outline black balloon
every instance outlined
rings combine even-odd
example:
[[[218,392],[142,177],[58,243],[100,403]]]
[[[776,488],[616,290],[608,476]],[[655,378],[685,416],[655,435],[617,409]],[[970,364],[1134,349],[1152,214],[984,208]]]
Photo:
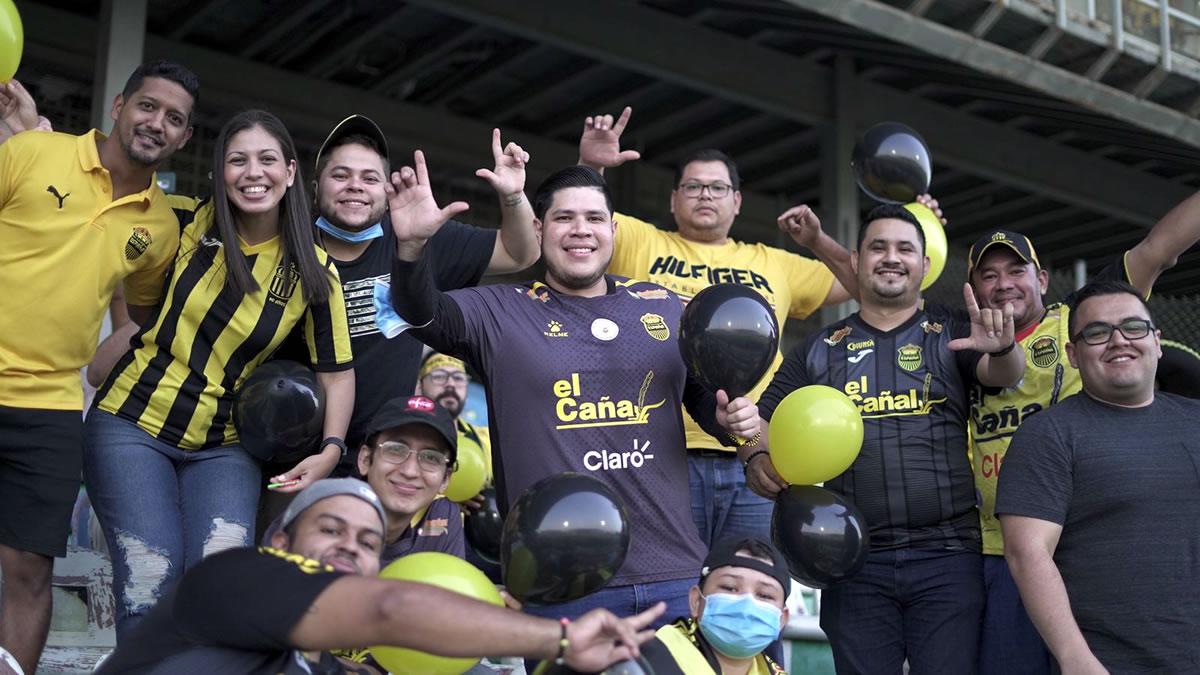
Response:
[[[323,429],[325,394],[312,370],[296,362],[280,360],[263,363],[246,379],[237,393],[233,417],[238,434],[240,447],[259,460],[281,463],[295,463],[317,451]]]
[[[594,671],[601,675],[654,675],[655,671],[642,655],[634,659],[626,660],[614,664],[601,671]],[[577,671],[565,665],[558,665],[551,661],[543,661],[533,671],[532,675],[583,675],[584,671]]]
[[[822,487],[793,485],[777,495],[772,520],[772,535],[775,545],[784,555],[792,577],[813,588],[825,588],[851,578],[862,569],[869,549],[869,534],[863,517],[857,508],[841,496]]]
[[[921,136],[914,130],[900,123],[886,122],[871,126],[853,148],[851,166],[859,187],[868,195],[881,202],[898,203],[908,203],[914,201],[918,195],[928,192],[931,179],[931,158],[928,147]]]
[[[494,564],[499,564],[504,520],[499,511],[494,487],[483,489],[484,504],[480,509],[469,512],[464,521],[464,532],[467,543],[484,561]]]
[[[505,589],[522,603],[551,604],[578,599],[603,587],[617,572],[624,560],[630,543],[628,519],[622,500],[606,485],[593,477],[574,473],[567,473],[540,480],[521,494],[506,516],[501,543],[501,562]]]
[[[724,389],[731,399],[748,393],[765,375],[775,357],[778,348],[779,330],[776,316],[764,298],[750,287],[737,284],[718,284],[703,289],[689,301],[682,315],[678,342],[683,359],[694,379],[711,392]]]

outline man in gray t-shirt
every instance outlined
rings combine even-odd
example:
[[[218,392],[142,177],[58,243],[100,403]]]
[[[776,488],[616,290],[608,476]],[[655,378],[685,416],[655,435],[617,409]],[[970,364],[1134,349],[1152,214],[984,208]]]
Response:
[[[1006,556],[1028,612],[1064,673],[1200,672],[1200,527],[1200,401],[1154,391],[1154,377],[1161,353],[1160,337],[1137,290],[1121,282],[1092,282],[1072,299],[1067,353],[1072,365],[1079,369],[1084,391],[1021,424],[1008,451],[999,481],[996,507],[1006,542]]]

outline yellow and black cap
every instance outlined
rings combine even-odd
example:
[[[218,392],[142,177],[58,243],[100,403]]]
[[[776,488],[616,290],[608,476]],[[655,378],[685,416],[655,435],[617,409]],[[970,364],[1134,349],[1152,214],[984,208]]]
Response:
[[[1032,263],[1040,270],[1042,266],[1031,241],[1024,235],[1007,230],[999,229],[987,233],[974,243],[971,247],[968,254],[968,277],[984,255],[986,251],[995,246],[1004,246],[1012,250],[1026,263]]]
[[[347,117],[341,121],[331,130],[318,151],[316,158],[316,165],[320,167],[322,157],[326,150],[337,145],[337,141],[345,137],[353,135],[362,135],[372,140],[378,147],[380,153],[384,160],[388,160],[388,148],[387,141],[380,127],[372,120],[365,116],[356,114]]]

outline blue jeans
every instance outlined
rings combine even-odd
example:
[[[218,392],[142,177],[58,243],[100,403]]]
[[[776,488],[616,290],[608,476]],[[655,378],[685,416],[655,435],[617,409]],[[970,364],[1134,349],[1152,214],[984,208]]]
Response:
[[[692,515],[702,542],[709,548],[718,541],[739,536],[753,536],[771,542],[770,526],[774,503],[755,494],[746,485],[743,467],[735,453],[720,452],[720,456],[706,456],[690,449],[688,457]]]
[[[252,543],[260,480],[259,463],[236,445],[200,451],[185,451],[156,439],[135,424],[94,408],[85,422],[84,477],[90,501],[100,521],[112,558],[117,637],[120,641],[184,572],[207,555]]]
[[[695,579],[681,579],[630,585],[605,587],[580,599],[564,603],[548,605],[525,605],[522,611],[535,616],[553,619],[566,618],[573,620],[596,608],[604,608],[623,618],[647,610],[659,601],[667,603],[667,610],[650,626],[655,629],[681,618],[690,616],[688,595],[690,588],[698,582],[699,574],[698,570]],[[537,660],[526,660],[526,671],[532,673]]]
[[[829,639],[838,675],[858,673],[870,675],[899,675],[907,658],[912,675],[943,674],[969,675],[976,671],[980,628],[984,605],[984,596],[981,554],[958,550],[897,549],[870,553],[862,571],[850,580],[823,591],[820,624]]]
[[[1052,671],[1052,657],[1022,603],[1015,581],[1003,556],[983,555],[983,568],[986,603],[983,619],[979,655],[979,675],[1049,675]]]

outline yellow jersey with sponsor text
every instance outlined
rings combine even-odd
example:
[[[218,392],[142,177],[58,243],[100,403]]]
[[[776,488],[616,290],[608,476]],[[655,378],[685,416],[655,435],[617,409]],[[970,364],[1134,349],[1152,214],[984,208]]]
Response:
[[[1048,307],[1045,316],[1035,329],[1019,341],[1026,354],[1026,372],[1016,387],[1000,390],[988,389],[976,384],[971,391],[972,403],[970,433],[970,446],[979,502],[984,554],[1003,555],[1003,540],[1000,524],[994,512],[998,477],[1006,451],[1017,428],[1025,419],[1081,391],[1081,381],[1077,370],[1069,364],[1064,347],[1069,340],[1068,327],[1069,307],[1055,304]]]
[[[81,136],[35,131],[20,133],[0,146],[0,288],[0,313],[10,324],[0,337],[0,406],[81,411],[83,399],[79,370],[91,360],[98,344],[102,321],[116,286],[124,283],[127,303],[153,306],[161,296],[165,274],[179,246],[179,227],[166,198],[153,179],[144,191],[113,200],[111,174],[101,165],[97,143],[105,137],[95,130]]]
[[[833,284],[833,273],[820,262],[775,247],[729,240],[722,244],[712,245],[687,240],[677,233],[661,230],[651,224],[624,214],[616,214],[617,226],[613,257],[608,269],[610,273],[635,279],[651,281],[676,293],[684,303],[706,287],[720,283],[735,283],[748,286],[761,294],[772,307],[782,329],[787,318],[805,318],[822,305]],[[684,416],[687,447],[733,451],[707,433],[685,412]],[[757,401],[781,362],[782,356],[777,353],[770,369],[747,396]]]

